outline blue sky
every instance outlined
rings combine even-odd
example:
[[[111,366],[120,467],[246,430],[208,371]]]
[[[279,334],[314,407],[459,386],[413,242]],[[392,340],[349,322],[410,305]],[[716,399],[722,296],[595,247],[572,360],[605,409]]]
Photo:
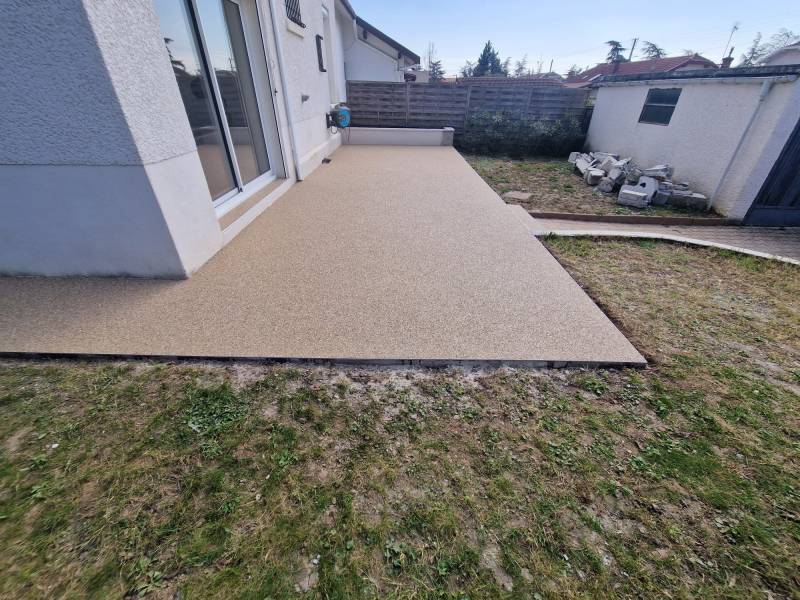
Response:
[[[620,40],[628,49],[634,37],[655,42],[673,55],[681,54],[683,49],[692,49],[716,61],[720,60],[732,26],[736,21],[741,25],[732,42],[737,60],[759,30],[767,37],[783,27],[800,33],[800,0],[741,1],[675,0],[651,2],[621,0],[585,2],[581,0],[540,2],[529,0],[402,0],[398,2],[383,0],[350,0],[357,14],[418,54],[423,55],[429,42],[433,42],[448,74],[454,74],[466,59],[475,60],[489,38],[503,57],[511,56],[513,61],[527,53],[529,64],[542,63],[545,71],[553,58],[553,70],[564,73],[573,63],[583,67],[603,61],[607,50],[603,43],[610,39]]]

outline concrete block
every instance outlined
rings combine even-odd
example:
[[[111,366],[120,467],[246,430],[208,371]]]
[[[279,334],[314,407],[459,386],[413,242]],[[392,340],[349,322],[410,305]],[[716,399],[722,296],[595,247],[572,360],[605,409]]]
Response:
[[[646,193],[638,191],[635,186],[623,186],[618,196],[617,203],[621,205],[629,206],[639,208],[644,208],[650,204]]]
[[[600,169],[588,168],[585,175],[585,180],[587,184],[592,186],[597,185],[600,181],[605,175],[605,172]]]
[[[605,193],[612,193],[616,185],[615,180],[609,177],[603,177],[598,184],[597,187],[598,190]]]
[[[629,165],[625,172],[626,172],[626,181],[630,184],[634,184],[638,183],[639,179],[643,174],[641,170],[637,167]]]
[[[623,169],[615,165],[608,173],[608,177],[612,179],[616,184],[621,184],[625,179],[625,173]]]
[[[609,156],[604,159],[598,164],[598,168],[604,171],[607,175],[615,165],[617,161],[613,158]]]
[[[530,199],[533,193],[529,193],[517,191],[510,191],[503,194],[503,198],[509,200],[522,201],[526,201]]]
[[[581,175],[585,175],[587,171],[593,163],[582,156],[576,160],[575,167],[581,174]]]
[[[599,162],[603,161],[607,158],[612,158],[615,160],[619,160],[619,155],[605,152],[591,152],[590,155],[591,157]]]
[[[660,206],[664,206],[668,204],[672,193],[669,191],[658,190],[654,196],[651,202],[653,205]]]
[[[581,153],[579,152],[571,152],[568,158],[568,162],[572,164],[575,164],[578,158],[580,157]]]
[[[662,180],[666,180],[672,177],[674,169],[668,164],[664,164],[660,165],[657,165],[643,170],[643,174],[647,176]]]
[[[686,208],[694,210],[706,210],[708,206],[708,200],[705,195],[695,192],[684,193],[686,192],[675,191],[670,196],[668,204],[671,206],[681,208]]]
[[[643,192],[647,195],[649,202],[653,197],[658,190],[658,181],[651,177],[645,176],[641,176],[638,181],[636,185],[638,191]]]

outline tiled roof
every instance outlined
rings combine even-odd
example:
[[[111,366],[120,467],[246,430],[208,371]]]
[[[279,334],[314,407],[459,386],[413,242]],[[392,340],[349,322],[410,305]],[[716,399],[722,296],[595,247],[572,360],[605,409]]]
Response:
[[[685,66],[695,66],[705,68],[717,68],[715,63],[699,55],[685,55],[687,56],[672,57],[639,61],[628,61],[615,64],[609,63],[602,63],[579,74],[568,77],[566,83],[572,87],[590,83],[600,76],[609,75],[621,76],[626,75],[634,75],[661,72],[670,72]],[[613,70],[617,66],[616,72]]]
[[[772,66],[743,67],[731,68],[714,68],[654,73],[639,73],[627,75],[614,75],[604,76],[592,85],[603,86],[611,85],[621,82],[644,82],[678,80],[711,79],[752,78],[777,77],[787,77],[796,78],[800,73],[800,65],[776,65]]]

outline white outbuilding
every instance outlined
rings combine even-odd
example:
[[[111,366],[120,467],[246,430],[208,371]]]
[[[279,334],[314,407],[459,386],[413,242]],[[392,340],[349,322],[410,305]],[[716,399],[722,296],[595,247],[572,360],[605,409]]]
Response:
[[[685,72],[657,73],[604,77],[596,83],[597,95],[586,143],[590,150],[612,152],[631,157],[643,167],[667,163],[675,168],[673,180],[690,182],[691,188],[708,196],[715,211],[731,219],[754,225],[800,225],[800,64],[746,68],[704,69]]]

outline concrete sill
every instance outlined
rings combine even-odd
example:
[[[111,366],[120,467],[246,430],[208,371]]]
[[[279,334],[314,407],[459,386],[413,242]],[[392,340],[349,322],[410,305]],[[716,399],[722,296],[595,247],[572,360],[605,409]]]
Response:
[[[287,180],[284,179],[275,179],[249,194],[243,193],[218,207],[215,210],[220,227],[223,231],[245,214],[257,204],[276,190]]]
[[[307,28],[301,27],[289,19],[287,17],[285,20],[287,30],[292,33],[302,38],[305,38]]]

